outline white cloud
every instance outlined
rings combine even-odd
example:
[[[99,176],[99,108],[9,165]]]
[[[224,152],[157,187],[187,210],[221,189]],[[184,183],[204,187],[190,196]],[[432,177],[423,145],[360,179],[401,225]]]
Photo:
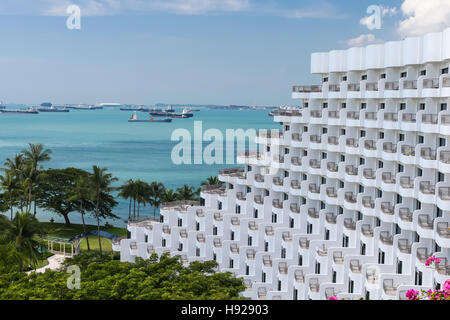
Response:
[[[399,24],[398,31],[402,36],[418,36],[427,33],[441,31],[450,25],[450,0],[404,0],[401,8],[404,18]]]
[[[283,10],[282,15],[291,18],[301,19],[306,18],[343,18],[343,16],[331,3],[322,1],[318,1],[312,6],[290,10]]]
[[[355,38],[351,39],[346,42],[350,47],[359,47],[381,42],[381,40],[377,39],[374,34],[363,34]]]

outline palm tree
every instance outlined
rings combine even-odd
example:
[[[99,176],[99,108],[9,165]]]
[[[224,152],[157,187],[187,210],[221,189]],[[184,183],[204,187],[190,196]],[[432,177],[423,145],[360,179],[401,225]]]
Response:
[[[105,168],[101,168],[95,165],[93,167],[93,173],[91,177],[91,185],[96,205],[95,206],[95,213],[97,221],[98,235],[100,254],[102,254],[101,240],[100,233],[100,215],[99,211],[100,199],[100,195],[103,193],[109,193],[115,189],[110,185],[114,182],[118,180],[118,179],[112,176],[112,174],[105,172],[108,170]]]
[[[72,193],[67,201],[72,201],[78,204],[78,209],[81,215],[82,219],[83,231],[86,236],[85,237],[88,251],[90,251],[90,246],[86,228],[85,221],[84,217],[87,203],[91,200],[92,192],[90,188],[89,182],[86,177],[80,177],[77,181],[75,187],[72,192]]]
[[[26,200],[27,207],[27,211],[31,212],[32,196],[32,190],[33,188],[40,179],[41,177],[41,172],[36,169],[31,163],[27,163],[24,167],[22,174],[23,184],[27,186],[26,187],[27,192],[25,196]],[[34,215],[36,215],[36,207],[35,205]]]
[[[207,178],[207,180],[202,182],[201,185],[203,186],[220,185],[223,183],[221,182],[220,182],[217,176],[211,176]]]
[[[120,197],[125,199],[129,199],[129,215],[128,219],[131,219],[131,207],[132,201],[134,197],[134,186],[135,188],[134,181],[131,179],[124,184],[120,187],[120,191],[118,195]]]
[[[7,158],[4,164],[7,168],[2,170],[6,171],[9,171],[14,177],[18,178],[24,166],[25,162],[24,158],[22,154],[15,154],[13,158],[14,159]]]
[[[173,202],[177,200],[178,200],[178,196],[176,192],[172,189],[166,189],[164,194],[162,198],[163,202]]]
[[[44,149],[44,146],[41,144],[37,144],[29,143],[29,149],[22,150],[22,153],[26,162],[28,162],[32,169],[33,174],[37,177],[38,173],[42,168],[38,165],[42,162],[50,161],[51,157],[50,156],[52,152],[50,149]],[[31,202],[32,184],[37,181],[34,181],[31,180],[29,190],[29,207],[31,211]],[[36,199],[34,202],[34,214],[36,217]]]
[[[20,271],[23,271],[25,263],[29,264],[36,263],[40,257],[40,254],[38,250],[39,246],[39,242],[35,240],[35,237],[42,235],[44,231],[39,221],[32,215],[26,212],[17,212],[12,221],[5,219],[0,219],[0,232],[3,242],[11,244],[14,250],[13,254],[14,258],[19,264]]]
[[[159,208],[161,204],[162,200],[166,193],[166,189],[162,182],[152,182],[150,185],[150,203],[153,205],[154,209],[154,217],[156,217],[156,209],[160,209]]]
[[[5,176],[0,176],[0,182],[1,188],[7,192],[9,196],[10,216],[11,221],[13,218],[13,196],[15,191],[18,190],[17,182],[13,175],[9,172],[5,172]]]
[[[184,185],[176,190],[178,197],[179,200],[195,200],[196,198],[195,196],[196,192],[194,187],[184,184],[186,185]]]

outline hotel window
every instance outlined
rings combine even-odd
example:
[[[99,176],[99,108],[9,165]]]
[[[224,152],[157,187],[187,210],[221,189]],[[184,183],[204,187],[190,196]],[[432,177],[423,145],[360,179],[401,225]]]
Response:
[[[383,195],[382,190],[378,189],[377,189],[376,190],[377,194],[377,198],[382,198],[382,193]]]
[[[323,159],[327,159],[327,153],[322,152],[321,154],[321,158]]]
[[[328,129],[324,127],[323,129],[322,127],[322,134],[327,134],[328,130]]]
[[[247,170],[248,172],[252,171],[252,166],[247,166]]]
[[[234,231],[231,231],[230,234],[230,240],[234,241],[235,240],[235,236]]]
[[[341,135],[345,135],[346,133],[346,129],[341,129]]]
[[[281,280],[278,280],[278,291],[281,291],[282,285],[282,284]]]
[[[447,146],[446,145],[446,138],[439,138],[439,147]]]
[[[402,274],[402,261],[401,261],[397,259],[397,274]]]
[[[266,152],[270,152],[270,146],[267,146],[266,150],[268,151]]]
[[[400,110],[405,110],[406,108],[406,103],[401,103],[400,106]]]
[[[313,230],[313,225],[309,223],[307,223],[307,234],[312,234]]]
[[[344,188],[344,182],[340,180],[339,181],[339,187],[340,189]]]
[[[402,195],[401,197],[398,193],[396,196],[396,202],[397,204],[401,204],[402,202]]]
[[[332,283],[336,283],[337,279],[337,272],[335,271],[333,271],[332,276]]]
[[[398,172],[400,173],[404,171],[404,166],[400,164],[398,166]]]
[[[323,77],[323,82],[328,82],[328,79],[330,78],[326,77],[324,79]]]
[[[361,130],[360,133],[360,137],[365,137],[366,135],[366,131],[365,130]]]
[[[447,68],[449,67],[445,68],[441,70],[441,74],[448,74],[449,72],[449,68]]]
[[[290,130],[290,126],[288,125],[285,126],[285,131],[289,131]]]
[[[234,260],[232,259],[230,259],[229,268],[234,268]]]
[[[284,259],[286,258],[286,248],[281,248],[281,252],[280,255],[281,253],[281,258]]]
[[[240,205],[236,205],[236,214],[240,214],[241,213],[241,209]]]
[[[233,184],[229,184],[229,190],[230,190],[234,189],[234,185]]]
[[[364,193],[364,186],[360,185],[359,186],[359,193]]]
[[[267,252],[268,252],[269,248],[269,244],[266,240],[264,243],[264,251]]]
[[[217,226],[213,226],[213,234],[215,237],[218,233],[218,230]]]
[[[385,108],[385,103],[380,103],[379,108],[380,110],[384,110]]]
[[[218,210],[222,210],[222,202],[218,201]]]
[[[382,161],[378,161],[378,167],[379,169],[383,168],[383,164],[384,165]]]
[[[303,258],[301,254],[299,254],[298,257],[298,265],[301,266],[302,266],[303,262]]]
[[[360,253],[361,255],[365,255],[366,251],[366,244],[362,242],[361,241],[361,246]]]
[[[418,200],[416,200],[415,204],[416,210],[421,210],[421,202]],[[416,242],[418,242],[417,240]]]
[[[361,103],[361,109],[366,109],[366,103]]]
[[[294,228],[294,224],[295,220],[293,218],[289,218],[289,224],[290,228]]]
[[[438,172],[438,182],[443,182],[444,180],[444,174],[440,172]]]
[[[197,247],[196,250],[196,256],[199,257],[200,255],[200,248]]]
[[[145,235],[145,241],[143,241],[147,243],[148,241],[148,235]]]
[[[342,103],[341,106],[342,109],[345,109],[346,107],[346,103]]]
[[[251,188],[247,186],[247,190],[246,188],[247,192],[247,193],[251,193]]]
[[[256,209],[254,209],[254,218],[258,218],[258,210]]]
[[[249,265],[246,265],[246,275],[249,275]]]
[[[384,139],[385,136],[384,132],[380,131],[379,134],[379,139]]]
[[[367,80],[368,76],[367,78],[367,75],[362,75],[361,80],[364,80],[362,81]]]
[[[178,251],[183,251],[183,243],[179,243]]]
[[[384,264],[385,262],[385,252],[381,250],[379,250],[378,259],[378,264]]]
[[[308,127],[305,126],[303,129],[303,132],[308,132]]]
[[[345,162],[345,155],[341,155],[340,158],[341,162]]]
[[[426,70],[422,70],[421,72],[420,70],[420,76],[426,76],[426,72],[427,74]]]
[[[323,103],[323,107],[324,109],[328,108],[328,103]]]
[[[424,136],[420,135],[418,137],[418,143],[420,144],[424,143]]]
[[[290,151],[289,148],[285,148],[284,150],[284,154],[286,155],[289,154]]]
[[[308,153],[305,149],[303,152],[303,156],[305,157],[309,154]]]
[[[178,221],[178,227],[182,227],[182,219],[179,218]],[[147,241],[146,240],[146,242],[147,242]]]
[[[320,274],[320,263],[318,262],[316,262],[315,269],[315,274]]]
[[[420,103],[419,106],[419,110],[425,110],[425,108],[426,104],[424,103]]]
[[[400,142],[404,141],[405,137],[405,135],[403,134],[399,134],[399,140]]]
[[[359,158],[359,161],[360,165],[364,165],[365,163],[365,159],[363,158]]]
[[[423,173],[422,169],[418,168],[417,171],[417,176],[420,177],[421,177]]]
[[[330,238],[330,231],[329,230],[325,228],[325,239],[323,240],[329,240]]]
[[[198,222],[196,222],[196,231],[200,231],[200,223]]]
[[[266,273],[264,272],[262,272],[262,280],[261,278],[262,281],[260,282],[265,283],[266,281]]]
[[[252,237],[250,236],[248,236],[248,246],[252,246]]]
[[[266,188],[265,193],[265,195],[268,196],[270,195],[270,193]]]
[[[166,247],[166,239],[164,238],[162,238],[162,247]]]
[[[446,111],[447,109],[447,103],[442,103],[440,106],[440,111]]]
[[[283,196],[284,194],[284,200],[289,200],[289,198],[288,194],[284,193]]]
[[[380,79],[386,79],[386,74],[384,73],[380,75]]]
[[[295,289],[293,291],[293,300],[298,300],[298,291],[299,290]]]
[[[289,171],[284,171],[284,177],[289,177]]]
[[[343,76],[342,79],[342,81],[347,81],[347,76]]]
[[[400,78],[406,78],[407,76],[407,72],[402,72],[400,76]]]
[[[272,214],[272,223],[277,223],[277,214],[273,213]]]

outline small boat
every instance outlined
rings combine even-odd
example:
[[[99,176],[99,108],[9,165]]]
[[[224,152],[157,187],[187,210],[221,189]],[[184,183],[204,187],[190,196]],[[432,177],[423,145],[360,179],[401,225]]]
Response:
[[[83,105],[80,105],[76,106],[70,106],[66,107],[69,109],[80,110],[98,110],[103,109],[103,106],[93,106],[91,105],[87,106]]]
[[[0,109],[6,109],[6,107],[4,103],[3,102],[2,100],[0,104]]]
[[[57,108],[53,106],[49,107],[41,107],[36,109],[40,112],[69,112],[70,110],[65,107],[63,108]]]
[[[27,109],[4,109],[0,110],[0,113],[9,114],[38,114],[39,112],[34,108],[31,108]]]
[[[168,123],[172,122],[172,119],[167,119],[155,120],[151,115],[149,120],[139,120],[137,116],[137,112],[135,110],[134,112],[130,118],[129,118],[128,122],[155,122],[164,123]]]
[[[271,112],[267,115],[270,117],[274,117],[274,112]]]

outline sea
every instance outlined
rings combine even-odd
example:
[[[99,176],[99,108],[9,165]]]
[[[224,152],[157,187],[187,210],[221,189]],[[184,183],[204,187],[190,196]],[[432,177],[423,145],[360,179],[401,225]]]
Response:
[[[169,189],[175,189],[185,184],[198,188],[202,182],[211,176],[217,176],[220,169],[240,166],[231,164],[175,164],[172,160],[172,150],[181,140],[171,140],[173,132],[189,131],[194,148],[194,124],[201,125],[203,134],[209,129],[215,129],[215,137],[221,133],[225,138],[227,130],[247,129],[281,129],[280,124],[274,122],[272,117],[268,117],[269,110],[233,110],[211,109],[203,107],[194,112],[194,118],[173,119],[172,123],[131,123],[127,121],[132,114],[132,111],[122,111],[117,108],[106,108],[99,110],[71,110],[67,113],[58,113],[42,112],[38,114],[0,114],[0,167],[7,158],[12,158],[15,153],[19,153],[31,143],[40,143],[52,151],[52,161],[43,163],[43,167],[59,169],[73,167],[91,171],[93,165],[107,168],[109,172],[119,179],[115,186],[119,186],[129,179],[140,179],[147,182],[160,181]],[[128,201],[117,197],[118,206],[112,211],[121,219],[107,220],[113,226],[125,226],[128,215]],[[42,221],[48,221],[52,218],[57,222],[64,222],[63,218],[54,213],[39,209],[37,216]],[[197,138],[197,144],[200,148],[192,149],[192,162],[194,162],[194,153],[205,149],[211,142]],[[72,223],[81,223],[81,218],[78,212],[72,212],[69,216]],[[149,205],[141,211],[141,216],[153,215],[153,208]],[[149,118],[148,113],[138,112],[139,119]],[[96,224],[93,216],[87,216],[87,223]],[[224,144],[224,163],[227,150]],[[17,106],[7,105],[7,108],[17,108]]]

